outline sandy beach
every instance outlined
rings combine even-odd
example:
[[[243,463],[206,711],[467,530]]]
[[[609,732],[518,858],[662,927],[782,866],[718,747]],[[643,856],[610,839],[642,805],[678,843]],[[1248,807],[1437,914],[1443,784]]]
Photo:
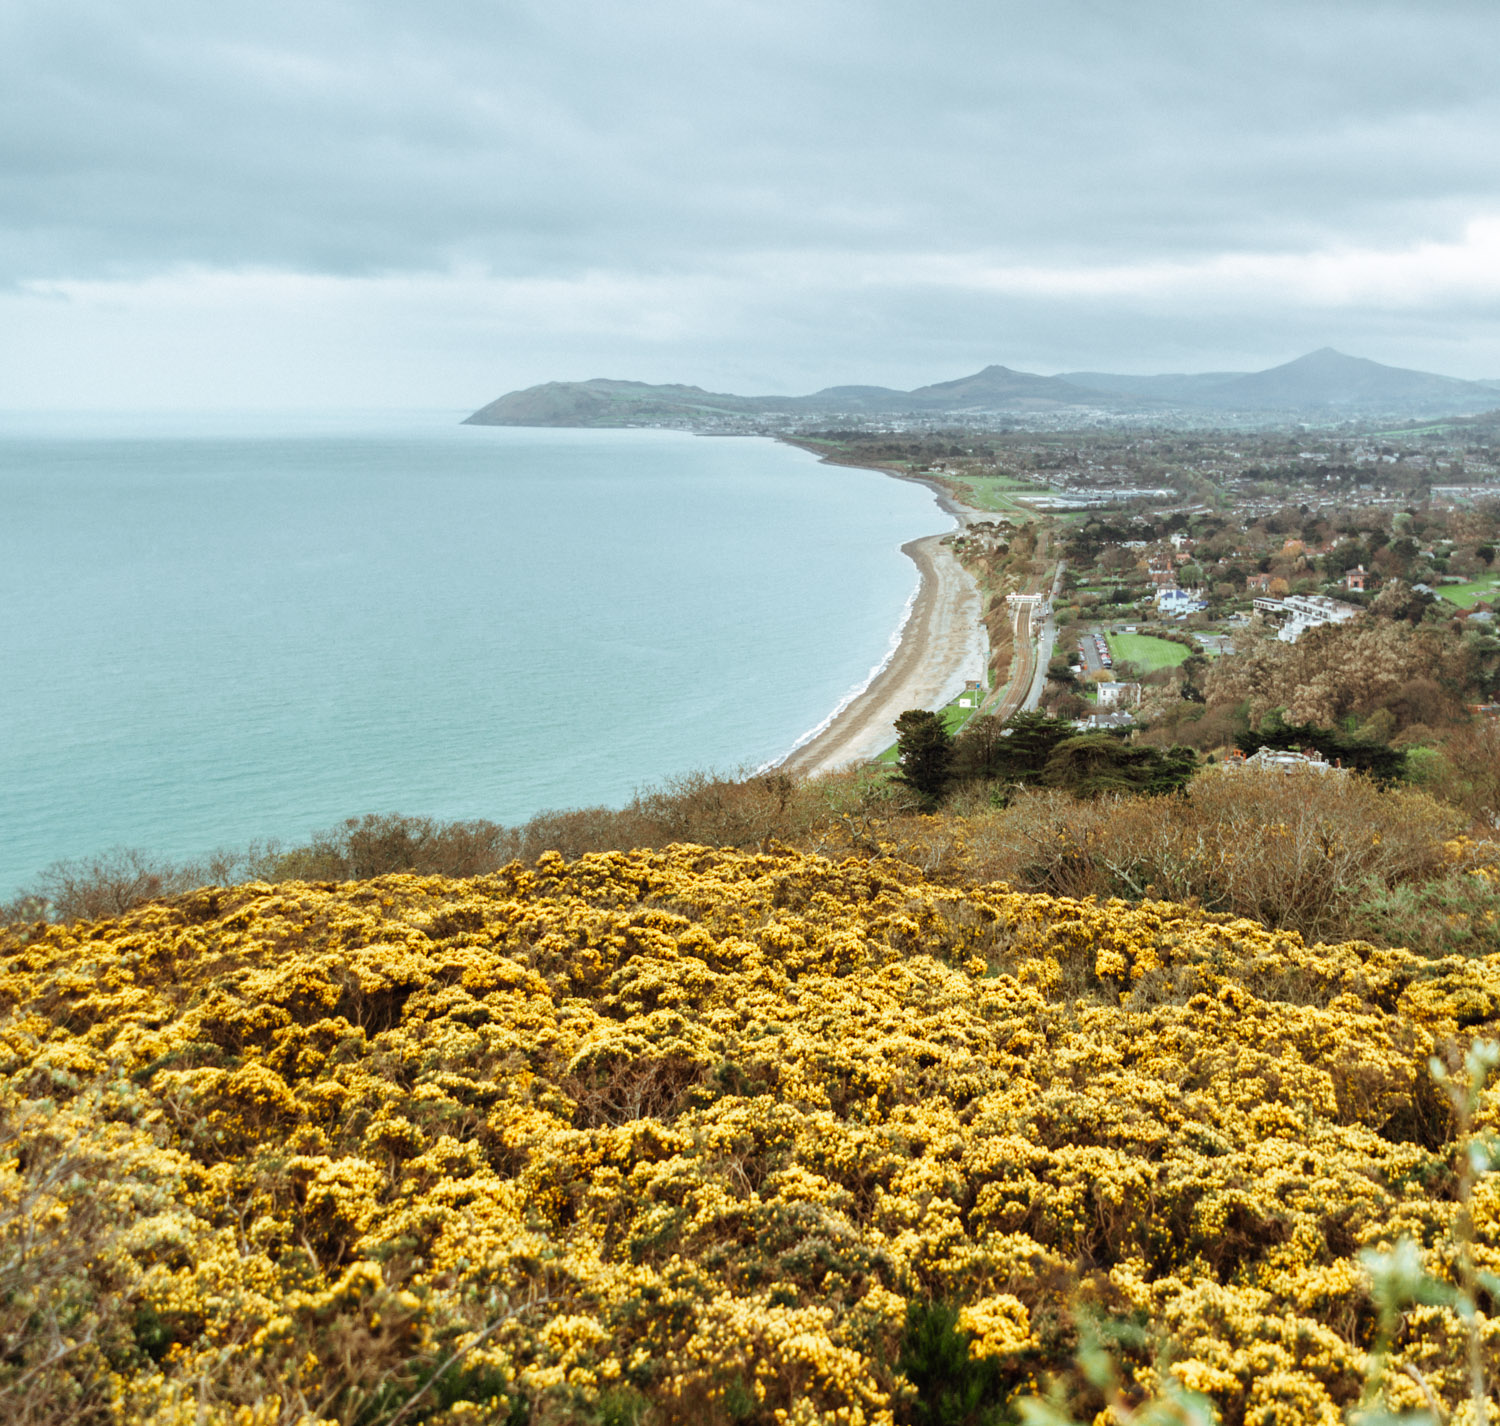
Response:
[[[972,579],[938,533],[912,541],[901,547],[917,566],[922,582],[894,654],[871,683],[824,730],[787,756],[779,766],[798,775],[816,775],[875,757],[896,741],[895,718],[910,708],[938,709],[963,689],[967,680],[981,678],[988,653],[987,635],[981,622],[981,595]],[[945,501],[948,511],[962,518],[969,513]]]

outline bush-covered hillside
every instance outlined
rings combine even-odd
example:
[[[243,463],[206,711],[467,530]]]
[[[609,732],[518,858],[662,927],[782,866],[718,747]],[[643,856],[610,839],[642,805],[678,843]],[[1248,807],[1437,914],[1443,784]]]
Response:
[[[1115,1354],[1135,1393],[1171,1376],[1211,1399],[1226,1422],[1333,1422],[1359,1395],[1376,1316],[1359,1251],[1412,1236],[1439,1275],[1455,1272],[1456,1126],[1426,1067],[1500,1021],[1500,962],[1320,943],[1171,904],[1081,901],[930,882],[908,865],[680,847],[514,866],[466,881],[419,877],[206,890],[93,923],[10,927],[0,941],[6,1153],[0,1159],[0,1398],[18,1421],[341,1422],[969,1422],[1010,1420],[1014,1399],[1061,1372],[1085,1420],[1103,1404],[1073,1367],[1081,1323],[1093,1318],[1146,1328]],[[1398,1407],[1423,1402],[1409,1365],[1451,1406],[1465,1394],[1464,1333],[1454,1313],[1434,1305],[1405,1316],[1386,1388]],[[1500,1273],[1500,1190],[1483,1177],[1471,1199],[1479,1267]],[[1493,1381],[1500,1339],[1483,1329]]]

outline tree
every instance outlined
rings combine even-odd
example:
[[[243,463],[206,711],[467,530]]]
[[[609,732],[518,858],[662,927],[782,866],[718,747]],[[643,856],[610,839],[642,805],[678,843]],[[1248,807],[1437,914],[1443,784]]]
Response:
[[[1065,789],[1081,800],[1107,793],[1134,794],[1159,794],[1181,789],[1197,770],[1197,757],[1191,750],[1177,745],[1165,751],[1148,746],[1130,745],[1109,733],[1081,734],[1059,742],[1048,759],[1042,780],[1045,785]]]
[[[899,779],[921,795],[929,803],[937,803],[949,781],[954,752],[952,739],[939,714],[924,710],[906,710],[897,719]]]
[[[973,719],[955,741],[953,772],[960,779],[1028,783],[1038,781],[1049,756],[1058,743],[1076,732],[1069,720],[1040,713],[1020,713],[1004,725],[995,717]]]

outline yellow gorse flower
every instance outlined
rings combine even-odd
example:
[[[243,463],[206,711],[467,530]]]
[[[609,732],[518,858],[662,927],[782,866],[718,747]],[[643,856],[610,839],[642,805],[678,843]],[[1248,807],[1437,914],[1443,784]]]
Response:
[[[912,868],[678,846],[660,852],[543,859],[466,882],[402,875],[350,886],[252,885],[153,904],[112,922],[5,932],[0,942],[0,1102],[12,1131],[0,1163],[0,1233],[64,1236],[89,1213],[102,1257],[36,1294],[111,1290],[130,1310],[68,1359],[77,1379],[104,1372],[108,1414],[119,1422],[348,1420],[378,1402],[404,1422],[490,1420],[523,1399],[546,1421],[637,1401],[662,1419],[890,1423],[909,1389],[896,1370],[909,1303],[951,1302],[972,1352],[1025,1392],[1072,1355],[1075,1306],[1154,1321],[1177,1345],[1170,1371],[1237,1420],[1332,1421],[1359,1392],[1370,1314],[1358,1252],[1405,1235],[1438,1244],[1451,1227],[1450,1152],[1424,1067],[1440,1044],[1500,1020],[1500,965],[1301,938],[1163,902],[1128,905],[931,884]],[[1413,1314],[1402,1350],[1452,1402],[1462,1395],[1451,1312]],[[1500,1273],[1500,1201],[1485,1188],[1473,1207],[1481,1266]],[[78,1179],[45,1180],[44,1165],[70,1152]]]

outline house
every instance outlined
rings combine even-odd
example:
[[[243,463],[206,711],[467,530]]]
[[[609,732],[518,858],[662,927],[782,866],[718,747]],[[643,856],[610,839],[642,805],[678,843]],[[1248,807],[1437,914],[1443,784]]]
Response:
[[[1294,642],[1308,629],[1330,624],[1343,624],[1364,612],[1357,606],[1320,595],[1289,595],[1284,599],[1256,598],[1252,606],[1257,615],[1280,625],[1278,637],[1281,641]]]
[[[1116,731],[1133,726],[1134,718],[1130,712],[1121,710],[1115,712],[1089,715],[1074,722],[1074,726],[1084,731]]]
[[[1248,757],[1236,750],[1223,765],[1226,770],[1280,774],[1288,776],[1305,775],[1322,775],[1348,772],[1341,764],[1330,764],[1316,751],[1273,750],[1263,744],[1256,753]]]
[[[1365,570],[1364,566],[1361,564],[1345,573],[1345,582],[1346,589],[1363,592],[1377,581],[1377,576]]]
[[[1246,590],[1268,592],[1273,576],[1269,573],[1260,573],[1246,576]]]
[[[1154,598],[1158,609],[1164,615],[1184,615],[1206,609],[1207,605],[1201,588],[1184,590],[1174,585],[1159,587]]]
[[[1097,693],[1099,706],[1105,708],[1126,704],[1135,705],[1140,703],[1141,685],[1134,682],[1110,681],[1101,681],[1095,685]]]

